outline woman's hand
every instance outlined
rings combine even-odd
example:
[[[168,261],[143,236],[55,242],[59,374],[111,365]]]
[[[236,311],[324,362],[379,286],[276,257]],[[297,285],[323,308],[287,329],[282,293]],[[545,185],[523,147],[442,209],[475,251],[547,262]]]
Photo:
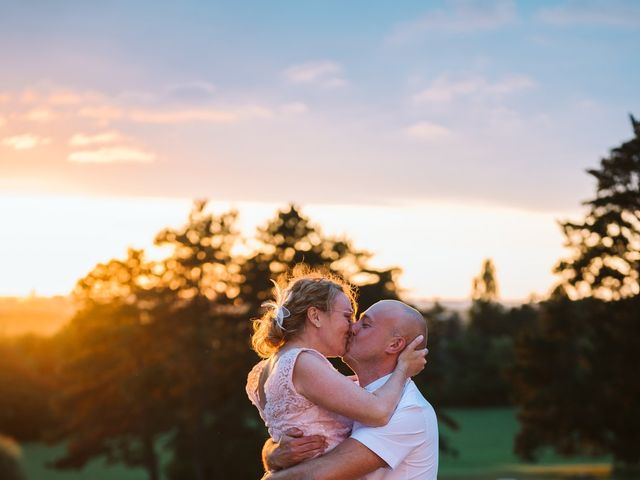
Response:
[[[325,437],[319,435],[303,436],[302,430],[293,427],[286,430],[279,443],[271,442],[263,447],[263,456],[264,462],[270,470],[278,470],[288,468],[309,459],[322,454],[326,449],[328,445]]]
[[[414,376],[421,372],[424,368],[426,364],[426,356],[429,350],[425,348],[416,350],[416,347],[424,341],[423,335],[420,335],[407,345],[398,358],[396,369],[402,371],[407,378]]]

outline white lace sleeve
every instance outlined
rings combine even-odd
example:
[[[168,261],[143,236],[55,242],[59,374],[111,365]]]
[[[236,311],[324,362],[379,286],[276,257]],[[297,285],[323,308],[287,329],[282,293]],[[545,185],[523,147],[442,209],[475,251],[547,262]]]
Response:
[[[260,377],[264,368],[266,364],[266,360],[263,360],[254,366],[247,376],[246,391],[248,397],[252,404],[257,408],[260,415],[263,420],[265,420],[263,411],[260,405],[258,390]]]

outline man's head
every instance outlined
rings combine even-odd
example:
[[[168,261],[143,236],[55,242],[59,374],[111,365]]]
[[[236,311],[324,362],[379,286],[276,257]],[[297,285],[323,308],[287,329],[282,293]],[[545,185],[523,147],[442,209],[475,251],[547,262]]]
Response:
[[[427,328],[425,319],[418,311],[402,302],[394,300],[383,300],[374,304],[361,315],[359,320],[352,327],[352,334],[344,360],[356,371],[363,368],[394,369],[398,358],[404,347],[419,335],[423,335],[425,340],[419,348],[425,348],[427,337]]]

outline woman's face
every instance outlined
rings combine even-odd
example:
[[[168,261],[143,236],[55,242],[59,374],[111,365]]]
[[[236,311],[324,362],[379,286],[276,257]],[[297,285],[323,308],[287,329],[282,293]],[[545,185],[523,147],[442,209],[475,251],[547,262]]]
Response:
[[[352,305],[346,294],[340,292],[334,299],[332,307],[330,311],[321,313],[322,324],[321,327],[321,334],[325,344],[329,352],[328,356],[343,356],[345,352],[350,333],[350,327],[355,315]]]

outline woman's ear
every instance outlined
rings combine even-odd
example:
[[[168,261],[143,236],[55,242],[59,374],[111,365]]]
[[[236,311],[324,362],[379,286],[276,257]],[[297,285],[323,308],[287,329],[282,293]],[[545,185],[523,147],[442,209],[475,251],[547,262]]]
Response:
[[[406,345],[406,341],[404,337],[400,336],[397,336],[392,338],[391,342],[388,345],[385,350],[386,353],[394,354],[399,353],[403,351]]]
[[[315,307],[312,306],[307,309],[307,320],[317,327],[320,327],[319,309]]]

